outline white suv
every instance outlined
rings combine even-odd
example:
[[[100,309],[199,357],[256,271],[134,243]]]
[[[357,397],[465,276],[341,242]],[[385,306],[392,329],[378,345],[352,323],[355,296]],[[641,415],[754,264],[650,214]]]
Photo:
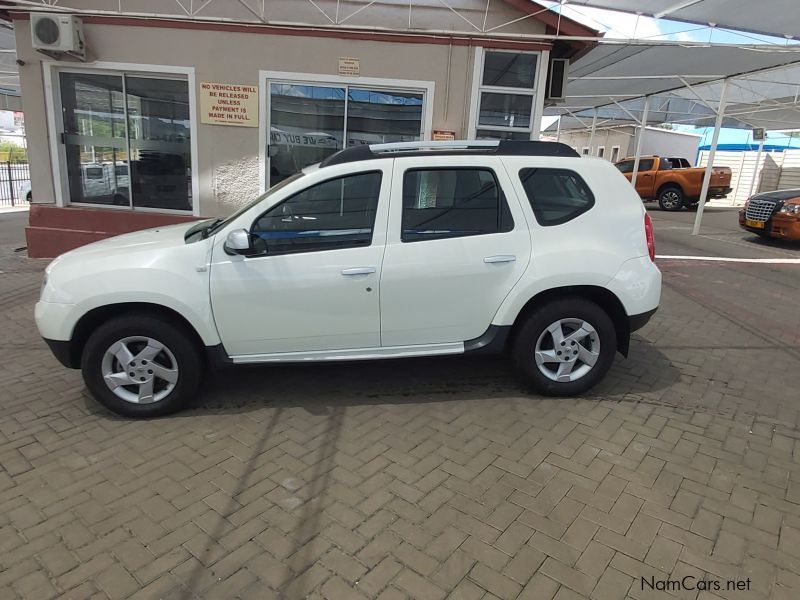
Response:
[[[522,379],[538,392],[550,395],[576,395],[595,385],[609,369],[616,351],[627,354],[630,333],[648,321],[660,302],[661,274],[655,265],[651,222],[630,183],[606,160],[581,157],[566,145],[540,142],[467,142],[383,144],[345,149],[285,180],[228,218],[151,229],[104,240],[66,253],[50,263],[35,311],[39,331],[63,365],[81,369],[87,386],[96,399],[116,413],[145,418],[181,409],[196,393],[204,371],[209,365],[377,359],[508,351]]]

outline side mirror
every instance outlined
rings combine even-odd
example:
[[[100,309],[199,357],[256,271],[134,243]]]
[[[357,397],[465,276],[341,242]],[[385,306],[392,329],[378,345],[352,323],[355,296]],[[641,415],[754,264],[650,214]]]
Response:
[[[225,241],[224,248],[225,252],[230,255],[243,255],[250,254],[252,250],[250,235],[246,229],[237,229],[228,233]]]

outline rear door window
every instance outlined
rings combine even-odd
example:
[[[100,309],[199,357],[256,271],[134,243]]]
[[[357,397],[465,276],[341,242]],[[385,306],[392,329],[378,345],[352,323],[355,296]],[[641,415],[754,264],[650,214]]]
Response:
[[[508,232],[513,229],[514,223],[503,192],[492,170],[479,168],[446,168],[432,169],[411,169],[405,172],[403,182],[402,242],[407,242]]]
[[[594,195],[586,183],[576,172],[566,169],[542,168],[525,168],[520,171],[519,176],[528,199],[538,223],[543,226],[553,226],[567,222],[590,210],[595,202]]]

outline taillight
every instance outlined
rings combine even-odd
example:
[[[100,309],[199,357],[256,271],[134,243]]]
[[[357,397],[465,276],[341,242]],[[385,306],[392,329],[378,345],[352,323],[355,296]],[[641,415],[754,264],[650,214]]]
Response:
[[[649,255],[651,261],[655,262],[655,250],[654,231],[651,216],[647,213],[645,213],[644,220],[645,233]]]

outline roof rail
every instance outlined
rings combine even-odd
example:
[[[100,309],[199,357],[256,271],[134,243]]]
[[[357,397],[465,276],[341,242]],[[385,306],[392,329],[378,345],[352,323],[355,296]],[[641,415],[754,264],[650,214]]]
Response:
[[[556,142],[501,140],[455,140],[453,141],[420,141],[365,145],[357,146],[341,150],[329,156],[320,163],[320,167],[374,159],[390,156],[414,156],[436,154],[462,155],[476,153],[510,156],[544,156],[581,157],[576,151],[565,144]]]

